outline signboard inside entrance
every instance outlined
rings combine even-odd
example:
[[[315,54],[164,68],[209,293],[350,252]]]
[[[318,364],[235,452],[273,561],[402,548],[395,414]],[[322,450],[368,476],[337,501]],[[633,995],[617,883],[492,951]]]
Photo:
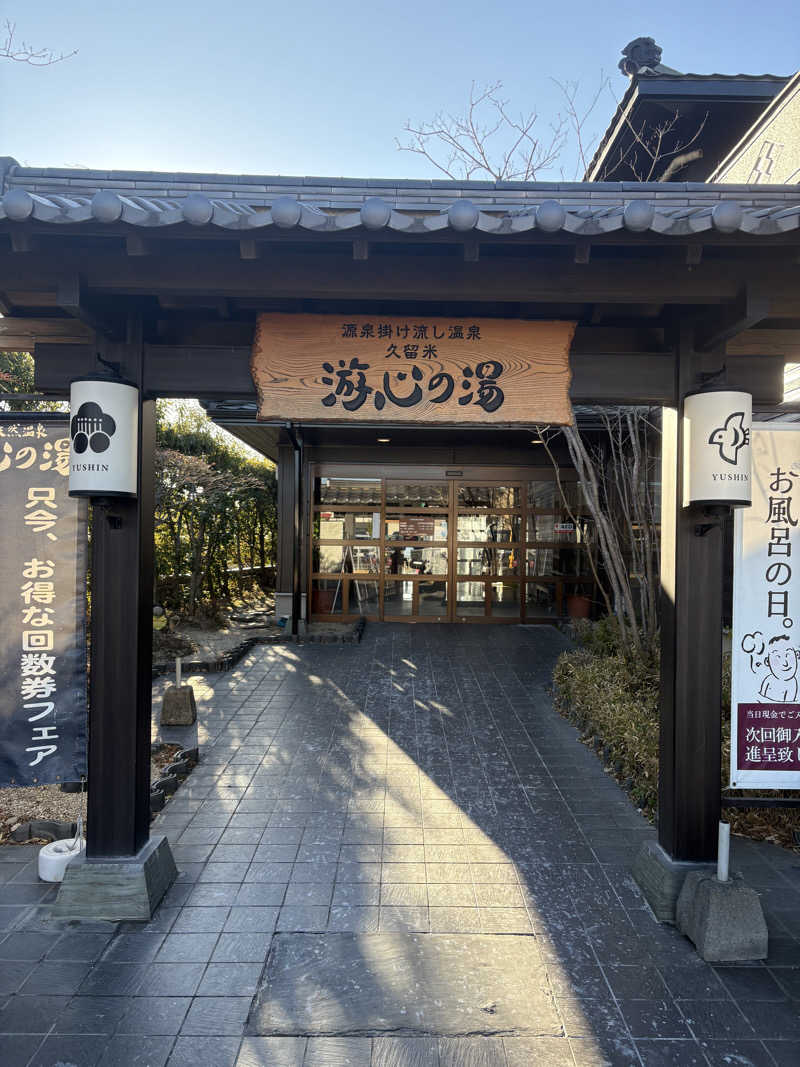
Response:
[[[259,315],[250,366],[259,397],[259,419],[307,422],[507,425],[539,423],[571,425],[569,350],[575,328],[575,322],[417,316],[348,315],[301,315],[266,313]]]
[[[800,571],[797,564],[800,553],[800,431],[795,424],[752,424],[752,507],[735,511],[732,659],[731,756],[730,783],[733,788],[800,788]]]

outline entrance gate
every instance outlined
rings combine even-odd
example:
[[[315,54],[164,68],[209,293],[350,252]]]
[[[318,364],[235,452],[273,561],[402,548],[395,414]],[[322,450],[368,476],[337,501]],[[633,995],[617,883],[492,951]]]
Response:
[[[574,470],[560,475],[568,506],[564,506],[552,469],[533,469],[436,471],[429,468],[408,468],[392,473],[383,468],[357,470],[323,465],[314,470],[313,485],[310,573],[311,617],[316,620],[367,617],[389,621],[462,622],[545,622],[576,613],[595,596],[588,555],[592,542],[592,524],[583,507]]]

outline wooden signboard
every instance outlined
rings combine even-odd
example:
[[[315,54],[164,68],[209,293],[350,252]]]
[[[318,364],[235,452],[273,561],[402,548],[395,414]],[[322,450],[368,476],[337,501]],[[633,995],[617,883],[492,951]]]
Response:
[[[259,420],[346,423],[389,423],[515,425],[571,423],[569,350],[575,328],[575,322],[367,315],[299,315],[268,313],[259,314],[250,367],[259,396]]]

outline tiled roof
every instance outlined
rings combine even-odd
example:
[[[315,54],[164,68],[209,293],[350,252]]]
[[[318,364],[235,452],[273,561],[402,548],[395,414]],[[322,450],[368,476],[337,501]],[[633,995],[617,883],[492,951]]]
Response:
[[[197,227],[211,226],[251,235],[269,227],[332,233],[363,227],[372,231],[390,230],[419,236],[445,230],[510,236],[536,230],[546,233],[565,232],[581,238],[624,230],[676,236],[698,235],[708,231],[765,235],[784,233],[800,227],[800,189],[796,186],[711,185],[700,183],[559,183],[423,181],[108,171],[27,168],[0,158],[0,219],[33,220],[59,225],[122,222],[141,227],[158,228],[187,223]]]
[[[788,76],[769,74],[754,75],[740,74],[731,75],[715,73],[710,74],[682,73],[674,72],[662,73],[657,70],[643,69],[631,79],[605,132],[598,142],[586,171],[587,176],[597,172],[606,150],[619,134],[622,121],[640,97],[645,100],[667,96],[673,99],[677,97],[694,98],[700,105],[705,97],[711,99],[717,94],[735,104],[737,97],[746,97],[755,94],[762,97],[765,105],[774,97],[789,80]]]

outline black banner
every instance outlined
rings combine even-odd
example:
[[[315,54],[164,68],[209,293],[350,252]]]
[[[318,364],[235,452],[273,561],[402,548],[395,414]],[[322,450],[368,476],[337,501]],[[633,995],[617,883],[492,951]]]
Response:
[[[68,497],[69,437],[66,416],[2,413],[0,417],[0,672],[0,786],[29,786],[79,780],[86,772],[87,713],[86,624],[87,502]]]

